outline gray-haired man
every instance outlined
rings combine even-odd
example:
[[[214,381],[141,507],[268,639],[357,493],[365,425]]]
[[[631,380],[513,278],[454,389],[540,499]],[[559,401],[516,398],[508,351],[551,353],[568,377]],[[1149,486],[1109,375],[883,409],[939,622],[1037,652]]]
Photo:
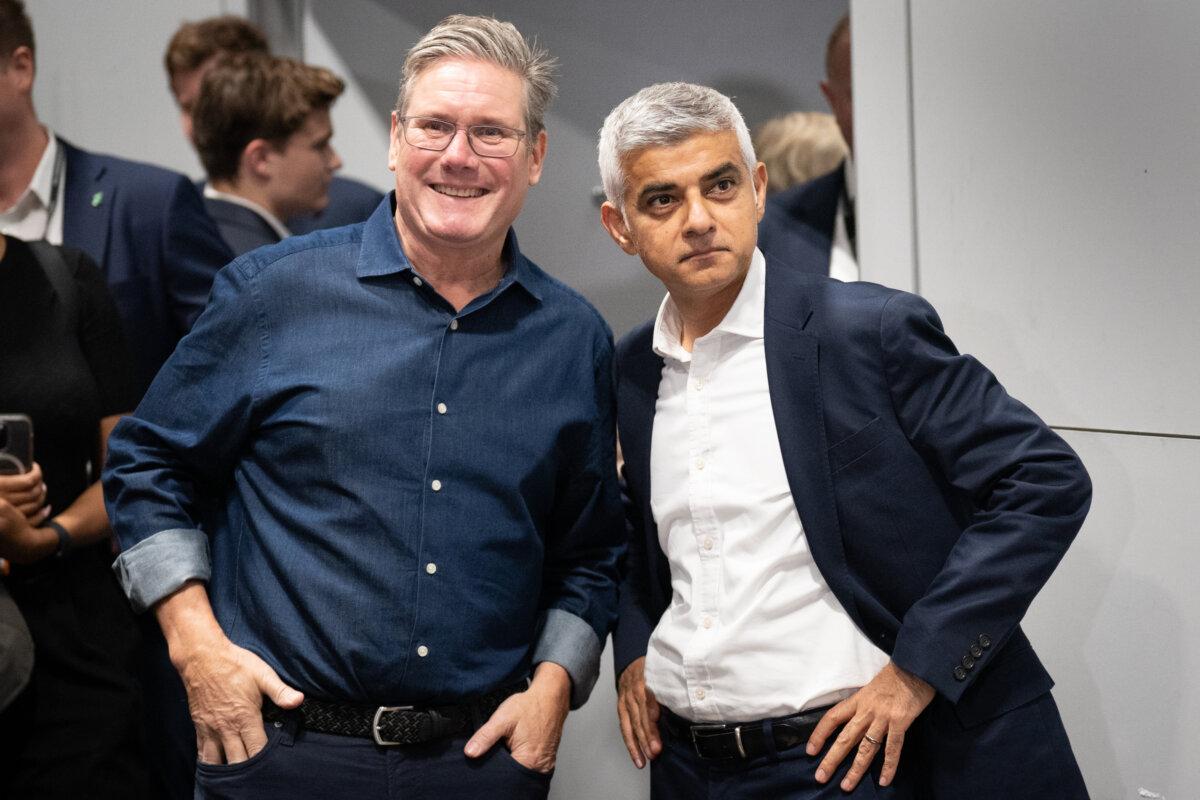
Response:
[[[1073,451],[976,361],[957,352],[923,299],[883,287],[809,275],[755,247],[767,176],[735,105],[714,89],[687,84],[661,84],[644,89],[614,108],[600,134],[600,168],[607,196],[601,219],[615,242],[661,280],[668,291],[656,319],[631,332],[617,347],[619,426],[633,532],[614,645],[622,731],[636,765],[653,758],[652,785],[655,798],[942,798],[1087,797],[1043,669],[1018,623],[1084,520],[1090,498],[1089,478]]]
[[[105,485],[111,516],[125,549],[116,566],[135,606],[155,609],[188,693],[199,745],[198,789],[211,797],[544,797],[567,707],[584,702],[596,677],[602,643],[613,618],[621,524],[615,483],[610,332],[592,308],[521,255],[510,227],[540,174],[547,145],[542,115],[553,92],[549,60],[506,22],[455,15],[429,32],[409,53],[392,126],[389,166],[396,174],[396,192],[362,225],[297,238],[246,255],[221,272],[205,314],[162,371],[141,408],[113,433]]]

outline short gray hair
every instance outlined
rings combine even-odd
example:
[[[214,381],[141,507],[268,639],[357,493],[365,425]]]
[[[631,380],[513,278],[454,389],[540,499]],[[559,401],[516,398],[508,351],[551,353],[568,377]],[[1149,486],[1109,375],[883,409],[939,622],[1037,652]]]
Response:
[[[556,92],[554,74],[557,64],[556,59],[535,42],[529,43],[513,24],[492,18],[455,14],[444,19],[417,42],[407,54],[403,67],[395,110],[399,116],[404,116],[414,83],[422,73],[437,61],[446,58],[465,58],[491,63],[515,73],[522,78],[525,89],[524,125],[529,134],[526,141],[531,146],[535,136],[543,130],[545,113]]]
[[[730,98],[712,88],[681,82],[655,84],[643,89],[619,104],[606,118],[599,135],[598,158],[602,183],[608,200],[622,209],[626,181],[622,161],[630,153],[647,147],[675,145],[699,132],[715,132],[731,130],[736,134],[748,172],[753,175],[757,161],[749,131],[741,114]]]

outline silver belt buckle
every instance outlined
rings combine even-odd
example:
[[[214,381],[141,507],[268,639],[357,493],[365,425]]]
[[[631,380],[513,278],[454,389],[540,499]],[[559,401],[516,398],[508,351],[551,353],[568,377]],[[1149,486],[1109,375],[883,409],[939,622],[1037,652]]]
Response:
[[[700,748],[697,733],[707,731],[722,732],[729,729],[729,725],[722,723],[708,723],[706,724],[693,724],[690,729],[693,747],[699,757],[705,758],[704,754],[700,752]],[[738,753],[742,759],[747,759],[742,740],[741,731],[742,725],[733,726],[734,737]]]
[[[403,742],[384,740],[380,734],[380,720],[383,713],[387,712],[406,711],[410,711],[414,710],[414,706],[397,706],[389,707],[379,706],[374,715],[372,725],[372,735],[375,743],[381,746],[396,746],[404,744]]]

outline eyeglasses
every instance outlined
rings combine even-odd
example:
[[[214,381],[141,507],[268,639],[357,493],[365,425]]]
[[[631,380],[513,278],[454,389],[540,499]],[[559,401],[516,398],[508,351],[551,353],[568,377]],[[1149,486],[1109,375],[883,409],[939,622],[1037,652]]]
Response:
[[[445,120],[423,117],[402,117],[398,120],[403,124],[404,138],[411,146],[432,151],[442,151],[448,148],[459,130],[466,130],[468,143],[474,153],[481,157],[502,158],[513,156],[527,132],[497,125],[484,124],[461,127]]]

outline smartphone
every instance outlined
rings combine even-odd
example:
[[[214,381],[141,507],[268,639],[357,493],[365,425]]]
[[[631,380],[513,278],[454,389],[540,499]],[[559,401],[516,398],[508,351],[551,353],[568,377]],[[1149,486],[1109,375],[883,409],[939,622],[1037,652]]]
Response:
[[[22,474],[33,467],[33,422],[26,414],[0,414],[0,474]]]

